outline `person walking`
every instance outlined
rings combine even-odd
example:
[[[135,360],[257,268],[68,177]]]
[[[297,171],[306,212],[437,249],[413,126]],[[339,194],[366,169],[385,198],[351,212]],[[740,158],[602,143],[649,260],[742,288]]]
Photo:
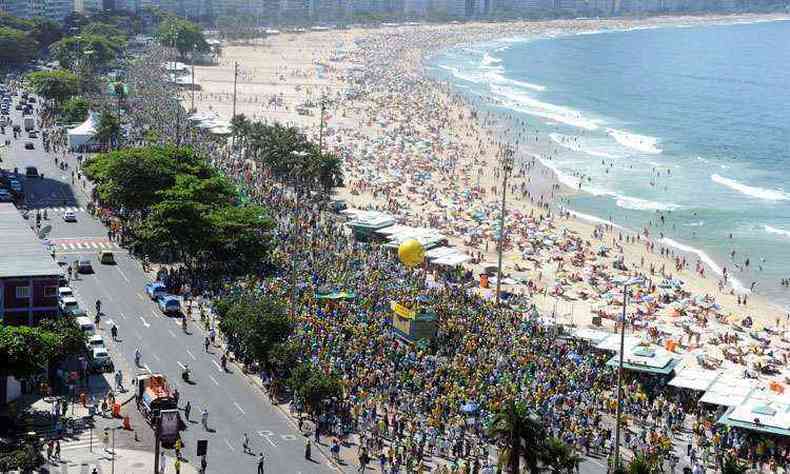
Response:
[[[201,419],[201,421],[202,425],[207,432],[208,430],[208,413],[207,409],[204,408],[202,412]]]
[[[264,474],[264,469],[265,457],[263,452],[260,452],[259,455],[257,465],[257,474]]]
[[[207,465],[206,456],[204,455],[201,457],[200,474],[204,474],[206,473]]]
[[[159,474],[165,474],[166,470],[166,463],[167,461],[164,452],[161,452],[160,455],[159,470]]]
[[[177,459],[174,462],[174,466],[175,472],[176,474],[180,474],[181,465],[181,461],[179,458],[175,458]]]
[[[55,440],[54,455],[55,459],[60,460],[61,458],[61,448],[60,441],[61,440],[57,439]]]
[[[184,407],[185,420],[190,421],[191,403],[188,401],[187,401]]]
[[[242,439],[243,453],[245,454],[252,453],[249,447],[249,438],[247,433],[244,433]]]
[[[115,377],[116,389],[120,392],[124,392],[124,388],[122,382],[123,379],[122,372],[120,369],[116,372]]]

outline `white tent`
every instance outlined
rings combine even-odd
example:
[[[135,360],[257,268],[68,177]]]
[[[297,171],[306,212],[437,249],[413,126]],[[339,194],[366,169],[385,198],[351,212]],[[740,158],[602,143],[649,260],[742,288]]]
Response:
[[[87,119],[81,124],[74,128],[67,130],[69,148],[73,150],[81,146],[89,143],[95,135],[99,119],[97,113],[90,112]]]

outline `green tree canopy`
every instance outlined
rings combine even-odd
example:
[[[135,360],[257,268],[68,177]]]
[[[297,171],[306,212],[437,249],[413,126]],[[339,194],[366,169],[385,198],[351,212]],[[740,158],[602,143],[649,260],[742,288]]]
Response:
[[[88,66],[103,67],[113,62],[125,47],[125,42],[121,42],[117,39],[94,34],[83,34],[76,36],[68,36],[52,44],[51,49],[54,58],[58,60],[63,68],[73,69],[79,66]]]
[[[44,48],[48,48],[53,43],[60,40],[63,36],[63,30],[58,22],[43,18],[37,18],[33,20],[33,26],[30,32],[31,36],[38,42],[39,47]]]
[[[296,396],[304,402],[306,410],[315,420],[321,415],[324,402],[333,398],[340,398],[342,395],[342,386],[339,379],[333,375],[328,375],[323,372],[309,363],[304,363],[293,370],[288,381],[288,385]]]
[[[62,319],[58,321],[44,321],[40,327],[14,326],[0,326],[0,374],[22,378],[38,374],[45,369],[50,361],[78,353],[84,349],[85,339],[84,335],[73,323],[72,319]]]
[[[27,32],[17,29],[6,27],[0,27],[0,64],[23,64],[28,62],[36,56],[39,46],[37,41]]]
[[[64,70],[57,70],[55,71],[36,71],[28,75],[28,80],[34,91],[38,94],[47,99],[52,100],[59,104],[71,97],[77,94],[79,87],[79,79],[74,73]]]
[[[275,347],[286,340],[291,334],[294,326],[282,303],[269,297],[251,292],[247,292],[236,296],[223,299],[217,305],[220,329],[227,338],[229,345],[237,356],[246,364],[257,363],[268,367],[270,363],[270,355]]]
[[[62,114],[63,120],[67,123],[77,123],[85,121],[87,119],[90,107],[90,104],[87,99],[78,96],[74,96],[65,101],[62,107]]]
[[[117,143],[120,138],[121,128],[121,124],[118,116],[106,110],[100,114],[99,122],[96,126],[96,130],[94,138],[100,143],[107,143],[109,149],[113,149],[113,144]]]
[[[205,52],[209,50],[209,46],[199,26],[189,21],[173,17],[169,17],[160,24],[157,36],[160,43],[164,46],[175,46],[181,56],[184,57],[189,53],[196,52]]]
[[[111,24],[98,21],[94,21],[83,27],[80,33],[81,35],[96,36],[101,36],[114,41],[126,42],[127,38],[126,33],[119,28]]]

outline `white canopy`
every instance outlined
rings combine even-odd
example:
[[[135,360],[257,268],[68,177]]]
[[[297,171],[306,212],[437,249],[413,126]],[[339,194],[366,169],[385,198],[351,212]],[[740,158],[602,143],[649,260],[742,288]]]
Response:
[[[707,391],[720,375],[723,372],[694,367],[685,367],[679,371],[675,377],[669,383],[670,386],[689,389],[697,391]]]
[[[725,373],[716,379],[703,396],[700,401],[706,403],[730,407],[738,406],[747,398],[749,394],[756,386],[756,381],[752,379],[746,379],[742,377]]]
[[[88,117],[83,123],[67,131],[69,148],[74,149],[85,144],[89,143],[96,133],[96,128],[98,124],[98,114],[89,111]]]

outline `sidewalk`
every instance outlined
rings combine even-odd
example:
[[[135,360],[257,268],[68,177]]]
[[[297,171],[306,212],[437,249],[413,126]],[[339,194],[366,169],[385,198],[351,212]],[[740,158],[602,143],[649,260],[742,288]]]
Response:
[[[42,466],[39,472],[55,474],[80,473],[90,473],[94,467],[99,473],[104,474],[116,473],[120,474],[154,472],[154,457],[152,452],[124,449],[116,449],[114,463],[112,453],[105,451],[100,447],[96,447],[93,453],[83,450],[79,452],[64,452],[61,462],[55,461]],[[182,461],[180,470],[181,474],[198,474],[198,467]],[[175,473],[174,457],[166,455],[166,468],[164,472],[170,474]]]

